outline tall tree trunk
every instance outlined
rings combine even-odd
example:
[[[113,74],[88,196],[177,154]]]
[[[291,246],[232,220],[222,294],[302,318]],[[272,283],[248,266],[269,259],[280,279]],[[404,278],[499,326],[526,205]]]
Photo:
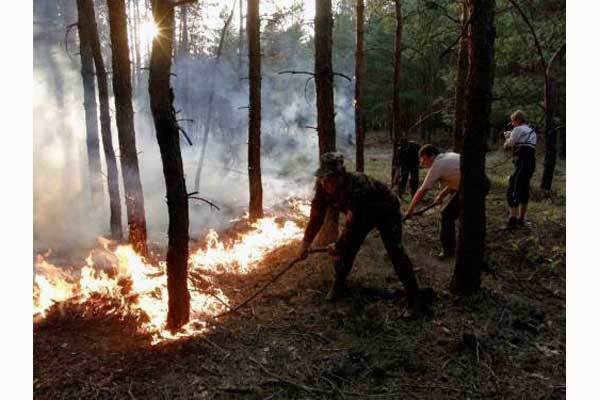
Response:
[[[553,70],[554,67],[564,54],[566,49],[566,43],[564,43],[553,55],[546,68],[545,75],[544,101],[545,111],[545,122],[544,129],[545,149],[544,166],[541,184],[541,189],[547,190],[551,190],[556,163],[557,153],[557,131],[554,119],[558,102],[556,91],[557,85]]]
[[[315,34],[314,38],[315,46],[315,69],[314,67],[317,101],[317,127],[319,143],[319,155],[336,150],[336,142],[333,88],[332,47],[332,38],[333,22],[331,4],[331,0],[315,0],[316,4],[315,23]],[[338,213],[329,208],[321,230],[316,240],[316,244],[327,244],[335,241],[338,235]]]
[[[107,0],[112,51],[113,88],[116,110],[116,119],[119,141],[120,154],[129,229],[129,242],[137,252],[143,256],[147,256],[147,236],[143,194],[138,162],[133,117],[131,77],[128,40],[127,33],[127,23],[124,0]]]
[[[110,226],[112,239],[121,241],[123,236],[122,230],[120,192],[118,178],[118,172],[117,163],[112,142],[111,123],[110,119],[108,86],[106,70],[102,56],[94,8],[92,0],[78,0],[81,15],[85,15],[89,23],[89,33],[90,45],[95,67],[98,89],[98,95],[100,106],[100,123],[102,142],[107,170],[107,182],[109,198],[110,212]]]
[[[82,0],[77,0],[78,18],[78,25],[80,44],[81,72],[83,83],[84,102],[86,131],[86,138],[88,166],[92,205],[95,210],[101,204],[102,196],[102,184],[100,172],[101,168],[98,132],[98,123],[96,93],[94,74],[94,66],[90,38],[90,25],[89,16],[82,11],[83,4]]]
[[[467,111],[463,151],[461,155],[460,212],[459,236],[455,268],[451,287],[455,293],[467,295],[479,290],[481,279],[481,269],[484,263],[485,231],[486,222],[485,201],[485,159],[486,137],[490,127],[489,120],[491,111],[492,93],[494,76],[495,0],[468,0],[471,23],[469,37],[469,72],[467,82]]]
[[[469,19],[468,14],[468,8],[465,0],[462,3],[462,25],[461,29],[465,34],[462,35],[460,40],[457,65],[457,69],[455,93],[455,101],[454,124],[453,130],[454,136],[454,140],[453,147],[454,151],[460,153],[462,149],[465,115],[466,84],[468,69],[468,40],[465,30],[463,28]]]
[[[392,108],[393,144],[393,161],[391,171],[392,183],[398,171],[395,170],[397,163],[395,163],[398,156],[397,149],[402,134],[401,127],[401,111],[400,96],[401,66],[402,26],[402,19],[401,0],[395,0],[395,9],[396,21],[395,40],[394,63],[393,90]]]
[[[261,70],[260,37],[259,0],[247,0],[247,27],[249,67],[249,114],[248,137],[248,165],[249,187],[250,198],[249,205],[249,213],[250,219],[263,218],[261,170],[260,158],[261,152]]]
[[[355,76],[355,126],[356,148],[356,170],[360,172],[364,172],[364,154],[365,126],[362,100],[363,92],[363,83],[365,66],[364,57],[364,0],[356,0],[357,29],[356,38]]]
[[[170,83],[171,56],[173,49],[174,25],[174,14],[173,5],[170,0],[154,0],[152,9],[154,18],[161,33],[154,38],[152,46],[149,80],[149,89],[151,108],[162,161],[167,193],[167,201],[169,218],[167,264],[168,313],[166,326],[174,332],[189,321],[190,307],[190,298],[187,285],[189,228],[188,200],[179,142],[179,133],[173,106],[174,95]]]

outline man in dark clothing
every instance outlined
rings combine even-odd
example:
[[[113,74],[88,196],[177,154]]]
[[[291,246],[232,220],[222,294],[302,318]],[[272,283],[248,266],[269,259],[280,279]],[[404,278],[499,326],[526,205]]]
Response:
[[[394,172],[393,186],[396,190],[398,196],[402,196],[406,190],[407,182],[408,182],[410,186],[411,196],[414,196],[418,188],[419,182],[419,150],[421,146],[417,143],[413,141],[409,141],[404,137],[402,137],[396,152],[396,156],[393,162],[393,174]]]
[[[346,218],[345,226],[337,241],[329,246],[329,252],[335,259],[335,278],[327,297],[329,301],[339,297],[345,289],[346,279],[352,268],[355,257],[368,233],[374,228],[378,229],[385,247],[393,264],[394,270],[406,289],[408,306],[404,317],[419,317],[433,295],[433,290],[419,290],[411,262],[405,253],[402,244],[402,219],[399,200],[386,185],[361,173],[348,173],[343,166],[343,155],[333,152],[323,154],[320,167],[315,174],[317,178],[316,193],[311,205],[310,219],[306,229],[299,257],[306,258],[310,245],[320,229],[329,206],[345,214]]]

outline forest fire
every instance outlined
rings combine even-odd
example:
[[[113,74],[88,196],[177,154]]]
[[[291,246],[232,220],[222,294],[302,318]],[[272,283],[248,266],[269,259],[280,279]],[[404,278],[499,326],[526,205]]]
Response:
[[[281,217],[269,216],[250,224],[245,232],[236,235],[225,243],[214,230],[210,230],[205,239],[205,245],[191,254],[189,261],[189,283],[191,302],[191,320],[178,334],[171,334],[165,327],[167,312],[167,285],[166,262],[162,261],[155,266],[142,258],[128,245],[120,245],[113,249],[110,241],[99,237],[99,248],[92,250],[82,267],[67,269],[53,265],[46,260],[47,256],[41,255],[36,256],[34,275],[34,318],[44,319],[52,307],[64,301],[81,305],[84,314],[99,303],[105,310],[110,302],[108,314],[124,316],[133,315],[138,319],[140,331],[151,335],[154,344],[167,340],[205,332],[208,320],[228,309],[229,299],[211,280],[211,276],[224,273],[245,274],[251,272],[268,253],[279,247],[301,238],[303,231],[297,222]],[[289,201],[293,215],[300,218],[306,217],[309,209],[307,203],[295,199]]]

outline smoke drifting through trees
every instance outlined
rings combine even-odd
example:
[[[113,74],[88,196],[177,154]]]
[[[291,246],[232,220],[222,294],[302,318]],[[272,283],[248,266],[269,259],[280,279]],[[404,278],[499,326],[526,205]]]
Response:
[[[69,34],[68,53],[64,49],[66,23],[56,1],[34,3],[34,217],[36,250],[91,247],[99,234],[110,236],[106,162],[101,151],[103,191],[102,208],[92,209],[89,199],[82,88],[77,35]],[[192,139],[193,147],[182,141],[182,157],[189,190],[196,169],[207,108],[208,94],[213,81],[215,89],[214,108],[200,195],[222,206],[220,213],[203,204],[193,202],[190,206],[190,234],[193,240],[210,227],[218,229],[228,225],[232,218],[239,218],[248,207],[247,147],[248,93],[247,75],[238,71],[237,12],[223,48],[223,58],[215,72],[211,72],[221,22],[207,34],[211,41],[201,40],[191,31],[188,57],[178,57],[175,61],[171,82],[175,92],[177,119],[194,119],[179,122]],[[316,126],[316,103],[314,81],[306,82],[306,77],[277,74],[284,69],[313,70],[314,44],[306,32],[301,10],[292,15],[280,16],[278,20],[263,17],[261,23],[262,75],[262,110],[262,156],[261,163],[265,210],[290,195],[309,196],[313,186],[313,173],[318,165],[318,141],[316,131],[309,127]],[[132,70],[133,78],[139,79],[132,96],[138,158],[144,195],[149,242],[164,241],[168,221],[161,161],[150,113],[147,82],[148,70]],[[346,137],[354,131],[353,84],[336,78],[334,96],[339,149],[346,145]],[[111,59],[105,2],[95,2],[102,54],[107,62]],[[196,5],[187,5],[187,16],[190,29],[206,23],[200,16]],[[109,86],[113,146],[117,146],[114,99]],[[142,67],[148,67],[148,46],[142,37],[140,45]],[[139,1],[140,32],[151,12]],[[334,65],[335,70],[352,76],[354,64]],[[244,50],[242,71],[247,69],[247,55]],[[181,73],[186,68],[189,79]],[[128,15],[131,24],[135,15]],[[119,170],[122,160],[117,159]]]

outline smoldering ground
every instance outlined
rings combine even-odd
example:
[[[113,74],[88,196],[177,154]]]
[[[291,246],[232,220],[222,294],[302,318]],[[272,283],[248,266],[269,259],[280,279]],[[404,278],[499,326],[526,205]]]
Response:
[[[34,253],[49,249],[79,249],[94,246],[97,237],[109,235],[109,208],[104,153],[100,151],[104,186],[102,207],[92,207],[89,185],[82,86],[77,35],[72,33],[65,49],[63,25],[49,26],[48,20],[39,19],[38,36],[34,31]],[[198,195],[220,206],[220,212],[197,200],[190,200],[190,233],[192,238],[201,236],[207,229],[223,229],[234,219],[244,216],[248,202],[247,152],[248,110],[247,51],[243,48],[241,70],[237,64],[237,48],[226,48],[218,63],[214,54],[193,54],[174,57],[172,84],[175,95],[174,107],[180,124],[192,142],[191,147],[182,134],[180,141],[188,192],[193,191],[205,133],[208,135]],[[261,159],[264,206],[266,210],[290,196],[309,197],[313,186],[313,172],[318,164],[318,147],[314,80],[307,75],[278,74],[283,70],[313,71],[312,48],[305,42],[303,46],[283,32],[263,37],[261,141]],[[147,84],[148,70],[137,70],[133,78],[136,140],[150,242],[166,242],[168,220],[162,164],[150,111]],[[353,83],[336,78],[335,101],[338,147],[351,157],[354,149],[348,146],[348,137],[354,130],[353,105]],[[110,101],[113,144],[118,158],[118,140],[114,111],[114,100],[111,96]],[[103,43],[106,66],[110,67],[110,45]],[[336,71],[352,75],[353,66],[348,65],[337,67]],[[122,224],[126,230],[126,212],[122,198]],[[47,9],[38,7],[38,13],[51,12]],[[120,178],[121,196],[125,192]],[[53,35],[44,34],[52,28]],[[212,97],[212,111],[208,117]]]

